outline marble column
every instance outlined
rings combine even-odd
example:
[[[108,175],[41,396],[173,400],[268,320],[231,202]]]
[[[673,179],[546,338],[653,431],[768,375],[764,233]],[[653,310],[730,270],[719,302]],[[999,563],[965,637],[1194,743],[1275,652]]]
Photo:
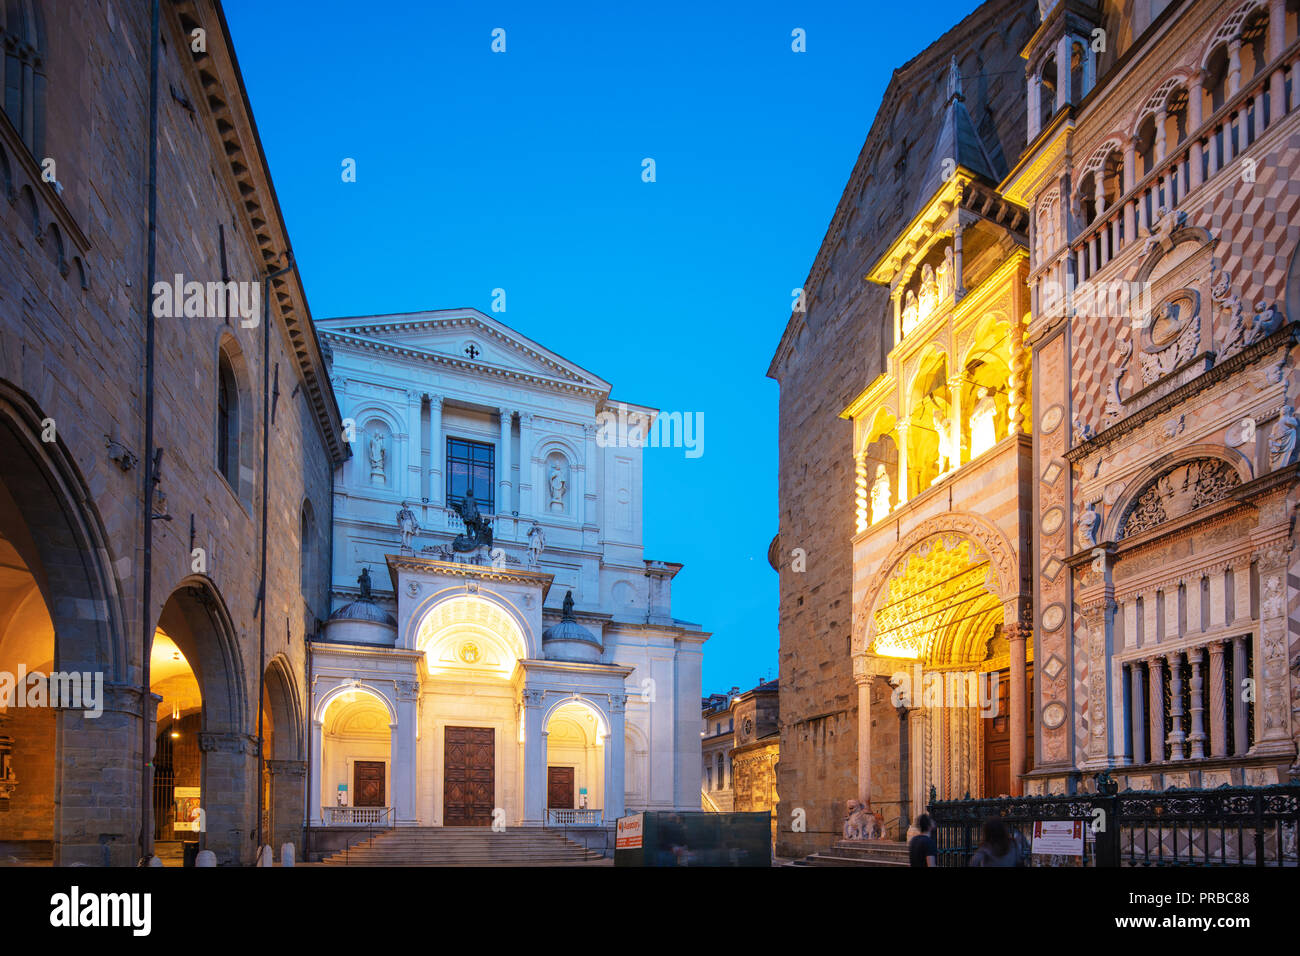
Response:
[[[605,742],[604,821],[607,825],[624,815],[626,787],[625,766],[625,694],[616,694],[610,698],[610,733]]]
[[[547,751],[546,734],[543,724],[542,691],[526,689],[523,693],[523,703],[525,731],[524,790],[524,807],[523,824],[527,826],[541,826],[544,822],[546,795]]]
[[[1026,771],[1026,710],[1027,706],[1026,697],[1027,678],[1026,669],[1026,630],[1016,622],[1006,626],[1010,657],[1010,794],[1014,797],[1023,795],[1023,775]]]
[[[399,484],[399,492],[403,497],[418,503],[422,497],[422,416],[423,394],[417,391],[408,391],[407,460],[407,474]]]
[[[1155,135],[1154,154],[1156,163],[1162,162],[1167,158],[1168,142],[1166,126],[1168,117],[1167,108],[1162,105],[1155,114]]]
[[[498,475],[498,491],[495,511],[496,515],[509,515],[511,511],[511,491],[512,487],[511,472],[512,467],[511,444],[511,427],[513,411],[503,406],[499,409],[500,425],[500,443],[497,463]]]
[[[961,466],[963,462],[962,447],[962,424],[963,418],[962,393],[963,377],[959,374],[955,374],[947,380],[950,394],[950,446],[953,456],[950,462],[950,469],[955,469]]]
[[[856,678],[858,689],[858,801],[865,803],[870,803],[871,780],[871,675],[858,675]]]
[[[1056,110],[1058,111],[1070,102],[1071,89],[1070,50],[1072,39],[1069,34],[1065,34],[1058,40],[1056,52],[1057,78],[1057,89]]]
[[[597,523],[596,511],[597,507],[596,465],[598,457],[598,448],[596,442],[596,425],[588,423],[583,426],[584,438],[584,455],[582,481],[583,520],[587,526],[594,527]],[[578,513],[575,506],[575,515]]]
[[[905,503],[909,498],[908,461],[908,440],[911,423],[907,421],[900,421],[894,426],[897,437],[898,467],[896,498],[896,507]]]
[[[1227,94],[1229,98],[1236,95],[1240,90],[1242,69],[1241,58],[1241,48],[1242,42],[1241,37],[1237,36],[1228,43],[1229,59],[1228,86]]]
[[[308,776],[308,792],[306,798],[308,802],[310,826],[319,828],[322,824],[322,799],[321,794],[323,789],[324,769],[322,765],[322,746],[323,726],[322,721],[313,719],[311,723],[310,745],[310,772]]]
[[[1189,737],[1191,759],[1201,759],[1205,757],[1205,743],[1206,737],[1204,719],[1204,702],[1203,694],[1204,686],[1202,670],[1204,649],[1199,647],[1188,650],[1187,654],[1191,669],[1191,733]]]
[[[962,299],[967,291],[964,285],[964,273],[963,240],[964,225],[959,219],[954,228],[954,240],[953,245],[954,257],[952,281],[954,292],[954,304]]]
[[[1285,79],[1281,64],[1277,62],[1287,45],[1285,33],[1286,15],[1286,0],[1269,0],[1268,6],[1269,18],[1267,59],[1276,65],[1269,79],[1268,93],[1270,114],[1269,125],[1276,123],[1286,112],[1285,95]]]
[[[1183,683],[1180,652],[1171,652],[1167,657],[1170,675],[1170,708],[1171,728],[1168,738],[1171,760],[1182,760],[1186,758],[1186,734],[1182,727],[1184,714],[1182,697]]]
[[[430,505],[445,506],[445,485],[444,470],[446,458],[442,438],[442,416],[443,396],[436,394],[429,394],[430,418],[430,474],[429,478],[430,496]]]
[[[1233,655],[1233,680],[1229,690],[1232,695],[1234,742],[1233,756],[1243,756],[1249,748],[1249,713],[1248,704],[1244,696],[1244,681],[1248,677],[1246,636],[1232,637]]]
[[[1129,665],[1130,677],[1130,708],[1131,718],[1130,729],[1132,740],[1132,756],[1134,765],[1147,763],[1147,730],[1145,704],[1144,668],[1142,661],[1134,661]]]
[[[417,823],[417,779],[418,683],[414,681],[397,683],[396,704],[398,719],[393,728],[391,761],[393,822],[398,825],[413,825]]]
[[[1149,735],[1150,751],[1149,758],[1151,762],[1163,762],[1165,758],[1164,715],[1163,685],[1164,681],[1164,660],[1160,657],[1155,657],[1148,660],[1149,720]]]
[[[1226,686],[1225,653],[1225,641],[1214,641],[1209,645],[1210,675],[1210,756],[1217,758],[1227,756],[1228,748],[1226,736],[1227,718],[1227,699],[1231,690]]]
[[[532,440],[532,425],[533,417],[531,413],[519,412],[520,423],[519,488],[520,515],[526,517],[535,517],[533,501]]]

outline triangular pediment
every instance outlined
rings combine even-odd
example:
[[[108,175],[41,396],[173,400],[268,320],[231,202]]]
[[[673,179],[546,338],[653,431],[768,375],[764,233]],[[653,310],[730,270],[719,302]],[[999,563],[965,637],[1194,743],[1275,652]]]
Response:
[[[453,362],[464,367],[480,366],[486,371],[510,371],[607,393],[612,386],[597,376],[474,308],[371,316],[358,316],[316,320],[322,331],[428,355],[431,359]]]

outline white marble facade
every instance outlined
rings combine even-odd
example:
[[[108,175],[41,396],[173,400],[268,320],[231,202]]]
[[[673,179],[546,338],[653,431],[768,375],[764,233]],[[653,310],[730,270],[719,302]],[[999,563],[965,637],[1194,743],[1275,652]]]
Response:
[[[608,824],[627,809],[698,809],[700,663],[706,632],[671,615],[671,583],[681,565],[644,559],[642,545],[642,448],[598,443],[598,416],[610,410],[610,384],[475,309],[322,320],[317,322],[354,454],[335,476],[331,620],[312,649],[314,824],[357,823],[383,814],[399,825],[537,825],[546,820]],[[477,506],[491,524],[493,546],[466,551],[465,524],[448,502],[449,450],[492,463],[477,483]],[[365,569],[374,594],[366,601],[359,579]],[[632,413],[656,414],[642,406],[624,406]],[[571,592],[572,613],[560,611]]]

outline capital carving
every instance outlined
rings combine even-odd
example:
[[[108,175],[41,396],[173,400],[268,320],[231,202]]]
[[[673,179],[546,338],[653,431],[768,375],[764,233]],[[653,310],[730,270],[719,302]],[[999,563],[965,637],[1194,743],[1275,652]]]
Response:
[[[245,734],[233,733],[199,732],[198,739],[200,750],[205,753],[257,753],[257,742],[255,738]]]

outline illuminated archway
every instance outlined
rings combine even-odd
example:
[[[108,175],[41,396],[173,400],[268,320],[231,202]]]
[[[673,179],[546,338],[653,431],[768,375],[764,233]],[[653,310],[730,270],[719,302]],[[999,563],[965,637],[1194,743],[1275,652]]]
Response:
[[[585,698],[574,697],[560,700],[548,710],[545,721],[547,737],[547,811],[600,808],[604,803],[605,761],[604,744],[609,734],[609,724],[601,709]]]

